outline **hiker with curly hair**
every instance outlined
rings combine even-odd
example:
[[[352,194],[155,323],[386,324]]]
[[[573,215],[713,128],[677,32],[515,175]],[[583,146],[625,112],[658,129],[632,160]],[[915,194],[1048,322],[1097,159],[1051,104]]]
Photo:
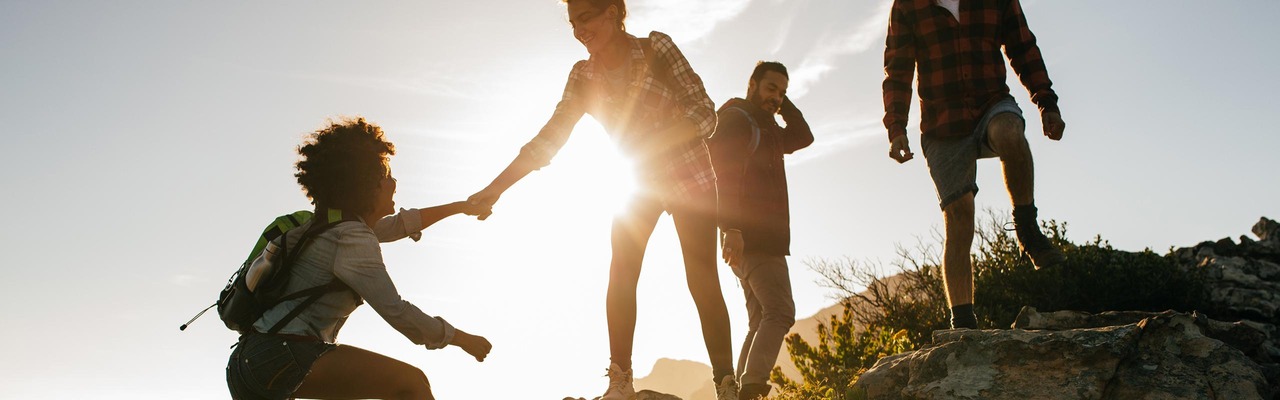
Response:
[[[424,209],[404,210],[393,217],[396,182],[387,163],[395,148],[378,126],[358,118],[339,121],[309,135],[300,148],[295,177],[316,208],[315,217],[295,230],[305,231],[310,226],[338,214],[341,221],[304,244],[292,263],[284,292],[293,293],[339,281],[345,289],[324,294],[308,305],[301,298],[282,302],[270,308],[253,325],[253,331],[242,335],[230,357],[226,371],[229,390],[234,399],[340,398],[433,399],[428,380],[421,370],[404,362],[352,346],[334,343],[349,315],[360,305],[366,302],[388,323],[414,343],[431,350],[456,345],[482,362],[492,347],[485,338],[460,331],[441,318],[428,315],[401,297],[384,266],[379,243],[402,239],[452,214],[479,215],[488,208],[459,202]]]

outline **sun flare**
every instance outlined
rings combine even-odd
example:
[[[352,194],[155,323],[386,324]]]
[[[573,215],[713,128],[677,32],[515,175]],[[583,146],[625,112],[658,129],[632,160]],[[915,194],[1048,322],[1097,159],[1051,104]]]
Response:
[[[576,210],[584,214],[612,216],[623,209],[637,189],[637,184],[632,160],[621,153],[599,124],[587,116],[575,129],[572,137],[552,162],[555,170],[547,171],[547,178],[555,187],[565,187],[566,198],[574,202]]]

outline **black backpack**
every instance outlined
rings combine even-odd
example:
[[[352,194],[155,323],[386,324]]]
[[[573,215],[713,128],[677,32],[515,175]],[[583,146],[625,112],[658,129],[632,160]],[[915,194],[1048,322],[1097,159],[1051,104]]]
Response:
[[[290,278],[292,266],[312,239],[340,223],[356,220],[344,216],[340,210],[320,210],[319,214],[324,215],[324,221],[316,219],[311,211],[300,211],[278,217],[263,231],[250,255],[230,278],[214,304],[202,311],[179,329],[184,330],[196,319],[215,306],[220,316],[227,328],[246,334],[254,331],[253,325],[268,310],[281,303],[301,298],[306,298],[265,333],[276,333],[308,307],[325,294],[348,289],[344,283],[336,279],[327,284],[289,293],[284,292]]]

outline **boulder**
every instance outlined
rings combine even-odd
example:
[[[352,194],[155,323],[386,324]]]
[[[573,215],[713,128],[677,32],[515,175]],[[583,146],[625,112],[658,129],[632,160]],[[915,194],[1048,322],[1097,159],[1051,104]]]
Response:
[[[1277,249],[1280,249],[1280,224],[1263,216],[1252,228],[1252,232],[1258,237],[1263,245]]]
[[[1261,367],[1241,351],[1204,334],[1199,316],[1173,312],[1155,313],[1107,313],[1095,315],[1075,312],[1041,313],[1025,308],[1013,330],[951,330],[934,332],[933,344],[921,349],[884,358],[859,378],[853,388],[867,399],[1050,399],[1268,399],[1272,394]]]

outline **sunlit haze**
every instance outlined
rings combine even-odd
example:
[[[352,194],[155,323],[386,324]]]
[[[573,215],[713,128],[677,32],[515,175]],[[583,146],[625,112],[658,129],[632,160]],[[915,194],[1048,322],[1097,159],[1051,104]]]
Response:
[[[55,1],[0,0],[0,184],[7,228],[0,231],[0,267],[6,273],[0,303],[6,323],[0,338],[0,399],[226,399],[225,361],[237,336],[208,314],[183,333],[176,327],[212,301],[264,225],[279,214],[310,207],[292,176],[296,144],[331,117],[360,115],[382,126],[398,149],[391,162],[399,180],[398,207],[426,207],[464,199],[487,184],[550,117],[572,65],[588,55],[573,37],[558,0],[386,2],[312,1],[253,2]],[[1260,216],[1280,217],[1280,190],[1274,171],[1280,142],[1275,122],[1280,1],[1148,2],[1023,0],[1024,8],[1046,59],[1067,126],[1062,142],[1047,141],[1026,92],[1010,73],[1014,96],[1025,109],[1036,166],[1036,200],[1042,218],[1066,221],[1076,242],[1100,235],[1120,249],[1159,251],[1245,233]],[[403,241],[382,246],[388,268],[403,296],[424,310],[494,343],[489,359],[479,364],[457,347],[428,351],[409,342],[367,307],[355,311],[338,339],[421,367],[439,399],[555,399],[602,394],[609,360],[604,303],[608,272],[610,219],[632,186],[625,164],[597,122],[587,117],[556,159],[506,192],[487,221],[455,216],[427,229],[421,242]],[[629,32],[642,36],[655,29],[672,35],[718,104],[744,94],[755,61],[778,60],[792,69],[791,96],[813,127],[816,143],[788,158],[793,238],[791,267],[799,318],[833,303],[804,260],[831,258],[892,261],[896,244],[910,245],[941,227],[941,215],[922,157],[901,166],[889,159],[881,99],[882,55],[888,9],[886,0],[630,0]],[[708,361],[669,216],[664,216],[650,242],[641,277],[634,365],[641,378],[660,357]],[[997,162],[980,163],[978,207],[1009,212]],[[741,289],[723,264],[719,270],[737,349],[747,325]],[[918,150],[918,110],[912,110],[909,136]]]

